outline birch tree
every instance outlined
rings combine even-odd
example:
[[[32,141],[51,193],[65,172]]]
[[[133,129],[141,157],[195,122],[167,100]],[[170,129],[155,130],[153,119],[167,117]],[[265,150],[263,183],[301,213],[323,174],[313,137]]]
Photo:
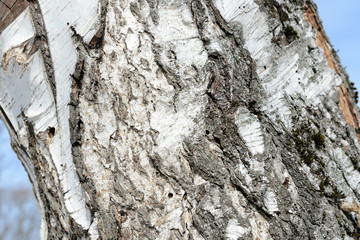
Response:
[[[360,168],[358,161],[360,152],[358,110],[355,104],[356,94],[323,28],[314,2],[301,0],[89,0],[28,0],[1,0],[0,69],[0,113],[11,135],[13,148],[22,162],[31,180],[42,216],[41,239],[351,239],[359,236],[358,227]]]

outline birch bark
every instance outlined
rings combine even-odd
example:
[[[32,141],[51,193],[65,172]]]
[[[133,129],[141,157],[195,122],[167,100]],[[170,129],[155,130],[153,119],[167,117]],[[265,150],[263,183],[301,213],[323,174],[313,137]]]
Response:
[[[45,0],[17,1],[2,0],[0,10],[14,19],[3,18],[0,23],[0,114],[11,135],[13,148],[29,174],[43,219],[41,233],[42,239],[309,239],[350,239],[358,236],[357,213],[360,189],[358,123],[355,93],[339,60],[322,28],[315,4],[311,1],[295,0],[181,0],[119,0],[57,1]],[[21,4],[21,10],[15,13],[14,6]]]

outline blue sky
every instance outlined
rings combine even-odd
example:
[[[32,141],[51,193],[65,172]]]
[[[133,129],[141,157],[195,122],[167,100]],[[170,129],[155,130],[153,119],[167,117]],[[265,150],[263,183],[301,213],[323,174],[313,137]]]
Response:
[[[343,1],[335,0],[315,0],[326,32],[330,39],[335,49],[337,50],[343,65],[346,69],[350,77],[351,81],[355,82],[355,86],[360,90],[360,16],[360,0],[347,0]],[[4,171],[0,171],[0,187],[9,187],[29,185],[30,187],[30,184],[21,164],[17,159],[10,146],[8,135],[5,128],[1,130],[0,126],[0,168]]]
[[[0,188],[6,188],[23,187],[26,185],[29,187],[31,187],[30,183],[22,165],[11,148],[9,136],[7,130],[1,121],[0,123],[0,180]]]
[[[351,81],[355,83],[356,88],[360,90],[360,0],[346,0],[342,1],[336,0],[315,0],[315,2],[318,6],[319,15],[323,22],[325,31],[329,37],[334,49],[338,50],[338,54],[341,60],[342,64],[346,69]]]

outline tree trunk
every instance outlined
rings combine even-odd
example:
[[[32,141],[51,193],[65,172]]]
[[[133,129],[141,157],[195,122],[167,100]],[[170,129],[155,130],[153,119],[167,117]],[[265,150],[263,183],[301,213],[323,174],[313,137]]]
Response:
[[[301,0],[176,0],[63,0],[37,0],[21,1],[1,0],[0,12],[4,12],[0,25],[0,113],[12,137],[12,146],[29,174],[43,219],[41,230],[42,239],[317,239],[351,239],[359,236],[360,165],[358,161],[360,150],[355,92],[323,29],[314,2]]]

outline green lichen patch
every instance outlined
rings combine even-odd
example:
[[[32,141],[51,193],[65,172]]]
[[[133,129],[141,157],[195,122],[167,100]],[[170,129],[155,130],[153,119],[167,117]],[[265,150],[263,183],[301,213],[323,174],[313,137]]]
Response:
[[[240,105],[239,101],[235,100],[234,99],[231,103],[231,108],[238,108]]]
[[[333,192],[329,194],[325,194],[327,197],[332,198],[335,202],[339,202],[342,199],[346,198],[346,196],[342,191],[338,190],[337,186],[333,185],[332,184],[332,188]]]
[[[325,196],[333,200],[334,202],[339,203],[340,200],[346,198],[346,195],[341,191],[338,188],[333,182],[331,182],[330,178],[324,174],[324,176],[319,185],[319,189],[323,197],[324,196]]]
[[[320,192],[324,193],[325,189],[325,187],[330,187],[331,185],[330,179],[327,175],[325,178],[324,176],[319,185],[320,191]],[[324,171],[323,174],[324,175],[325,175]]]
[[[315,149],[314,146],[317,148],[321,148],[325,146],[325,137],[320,131],[316,132],[315,132],[311,128],[309,123],[305,123],[300,125],[299,128],[295,129],[292,133],[295,140],[295,147],[300,156],[300,158],[305,164],[309,166],[315,161],[319,163],[323,166],[324,164],[323,162],[317,154]]]
[[[283,9],[283,6],[276,1],[274,0],[265,0],[264,2],[264,6],[270,10],[273,16],[274,17],[278,18],[282,23],[290,20],[289,17],[288,13]]]
[[[307,123],[302,123],[299,127],[292,131],[294,141],[294,145],[299,155],[302,162],[307,165],[311,168],[311,172],[317,176],[320,180],[319,189],[322,195],[332,199],[333,201],[338,202],[342,199],[346,197],[344,193],[340,191],[326,174],[324,169],[325,165],[324,161],[318,156],[318,151],[326,146],[326,139],[320,130],[313,130],[309,122],[305,122]],[[352,158],[353,165],[359,167],[356,159]]]
[[[290,43],[296,40],[297,38],[298,40],[298,34],[296,30],[291,26],[287,26],[283,29],[283,33],[286,37],[286,38],[288,41]]]
[[[319,130],[318,132],[312,135],[312,139],[314,142],[316,146],[316,147],[321,148],[319,147],[324,147],[325,145],[325,137]]]

